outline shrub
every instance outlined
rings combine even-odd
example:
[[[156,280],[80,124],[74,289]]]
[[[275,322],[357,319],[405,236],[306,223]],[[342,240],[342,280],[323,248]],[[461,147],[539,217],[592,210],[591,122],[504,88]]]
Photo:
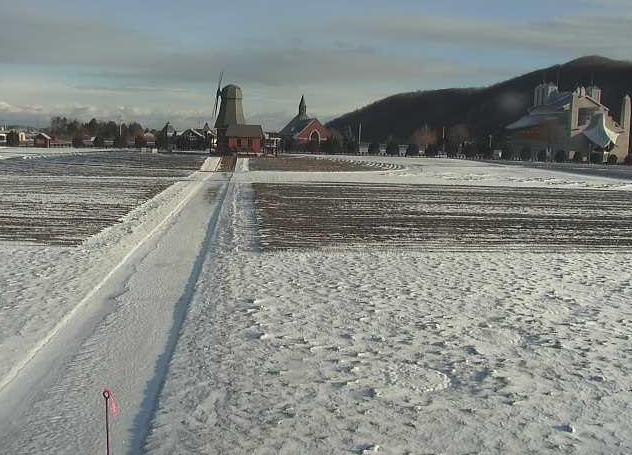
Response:
[[[528,147],[526,146],[522,148],[520,154],[520,158],[522,161],[526,161],[531,160],[532,156],[531,153],[531,149]]]
[[[418,156],[419,154],[419,146],[416,144],[413,143],[409,144],[406,150],[406,156]]]
[[[393,142],[389,142],[387,145],[386,149],[386,153],[390,156],[395,156],[399,154],[399,147],[397,143]]]
[[[368,154],[371,155],[379,155],[380,151],[379,143],[375,142],[373,142],[369,144],[368,150]]]

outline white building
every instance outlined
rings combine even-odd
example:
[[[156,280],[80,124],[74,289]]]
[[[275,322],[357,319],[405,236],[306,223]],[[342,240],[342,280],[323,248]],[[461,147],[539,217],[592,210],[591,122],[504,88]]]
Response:
[[[546,83],[536,86],[534,94],[534,104],[524,116],[506,127],[510,133],[509,147],[514,155],[530,156],[534,159],[543,157],[556,160],[586,159],[590,154],[598,153],[604,162],[618,163],[624,160],[628,154],[630,131],[631,104],[629,95],[623,97],[619,123],[613,119],[608,108],[601,103],[601,90],[595,86],[578,88],[572,92],[559,92],[556,84]]]

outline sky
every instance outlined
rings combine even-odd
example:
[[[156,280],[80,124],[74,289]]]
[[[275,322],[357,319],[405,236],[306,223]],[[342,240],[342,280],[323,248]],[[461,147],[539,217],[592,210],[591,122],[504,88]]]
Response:
[[[540,68],[595,54],[622,60],[632,59],[628,45],[632,40],[632,11],[628,0],[403,0],[320,0],[316,3],[297,0],[20,0],[0,0],[0,123],[46,126],[55,114],[86,121],[92,118],[138,123],[158,129],[168,120],[179,129],[213,123],[213,107],[220,71],[224,72],[223,84],[234,83],[242,88],[245,119],[270,131],[281,129],[297,112],[301,95],[305,96],[308,114],[326,121],[395,93],[454,87],[486,86]]]

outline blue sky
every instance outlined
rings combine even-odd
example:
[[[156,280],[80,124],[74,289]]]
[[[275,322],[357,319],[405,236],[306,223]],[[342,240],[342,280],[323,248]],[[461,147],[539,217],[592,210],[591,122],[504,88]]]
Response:
[[[233,0],[229,1],[175,0],[0,0],[0,122],[46,125],[53,114],[88,120],[92,117],[138,122],[157,128],[167,120],[182,128],[212,121],[212,110],[218,75],[224,69],[224,82],[240,85],[244,95],[244,108],[247,119],[270,130],[281,128],[296,112],[302,93],[306,98],[309,113],[325,121],[394,93],[441,88],[488,85],[545,66],[561,63],[584,55],[597,54],[616,59],[631,59],[628,43],[632,42],[632,16],[628,0],[531,0],[527,2],[508,0],[322,0],[310,3],[298,0]]]

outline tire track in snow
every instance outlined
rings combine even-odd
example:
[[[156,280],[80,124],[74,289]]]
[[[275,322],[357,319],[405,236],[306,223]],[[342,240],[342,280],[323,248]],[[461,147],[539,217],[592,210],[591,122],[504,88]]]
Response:
[[[172,359],[181,334],[183,324],[186,319],[189,307],[197,289],[197,284],[207,259],[214,249],[213,245],[217,239],[218,229],[226,211],[226,201],[228,196],[234,189],[231,172],[225,186],[219,198],[214,212],[209,221],[206,235],[199,253],[196,259],[184,292],[176,307],[174,315],[174,321],[170,331],[165,350],[161,355],[156,366],[156,373],[148,385],[146,391],[140,411],[134,420],[134,436],[132,442],[132,453],[144,453],[144,448],[158,405],[158,400],[164,386]]]
[[[46,347],[57,334],[63,329],[67,327],[80,311],[84,310],[95,296],[109,284],[110,280],[120,271],[134,262],[137,255],[141,254],[144,256],[143,252],[147,247],[168,224],[174,220],[186,205],[193,197],[205,184],[213,174],[209,173],[202,176],[200,180],[195,184],[191,188],[186,195],[162,221],[158,224],[111,269],[104,278],[85,295],[83,299],[58,322],[44,337],[27,351],[25,355],[0,381],[0,394],[9,385],[18,378],[20,374],[36,357],[41,350]]]

